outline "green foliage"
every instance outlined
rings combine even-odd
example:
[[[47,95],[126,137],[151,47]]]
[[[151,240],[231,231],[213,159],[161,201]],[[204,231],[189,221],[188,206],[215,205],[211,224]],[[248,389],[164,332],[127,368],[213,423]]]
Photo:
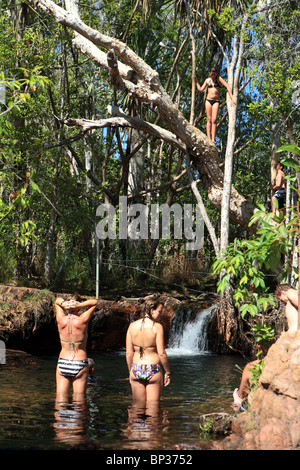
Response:
[[[11,93],[8,98],[7,103],[7,107],[10,108],[17,106],[17,109],[20,110],[19,102],[27,102],[30,98],[30,92],[36,92],[39,87],[45,89],[46,85],[50,83],[49,79],[45,76],[39,74],[41,67],[35,66],[31,71],[20,66],[19,70],[25,77],[18,79],[8,77],[2,72],[0,72],[0,83],[5,85],[10,89]]]
[[[264,359],[261,359],[263,360],[257,362],[254,366],[253,368],[249,369],[252,373],[252,375],[250,379],[250,388],[253,393],[257,388],[259,379],[262,373],[264,365]]]
[[[265,354],[266,352],[272,344],[274,340],[275,335],[275,331],[273,327],[268,325],[263,324],[259,322],[257,322],[252,328],[255,336],[256,344],[260,346],[260,349],[257,355]]]
[[[274,296],[267,291],[269,290],[265,282],[265,276],[268,271],[274,272],[281,258],[282,254],[288,255],[291,246],[291,242],[287,236],[287,228],[285,227],[283,218],[276,218],[277,226],[272,223],[272,213],[267,213],[264,207],[260,205],[260,210],[256,212],[251,221],[258,224],[257,237],[250,240],[239,240],[229,245],[225,254],[214,262],[213,267],[214,273],[221,275],[218,285],[218,292],[224,292],[231,284],[233,287],[233,296],[235,303],[239,308],[240,312],[243,318],[248,312],[253,317],[260,312],[266,311],[268,305],[275,305]],[[290,269],[287,265],[284,269]]]
[[[8,238],[4,231],[1,231],[1,236],[2,240],[0,242],[0,283],[4,284],[8,283],[13,279],[15,270],[17,263],[16,257],[13,248],[12,244],[8,244]]]
[[[203,423],[199,425],[200,430],[200,434],[201,438],[206,439],[207,439],[211,438],[211,433],[212,433],[215,420],[215,418],[213,417],[206,417]]]
[[[300,20],[300,10],[296,6],[295,2],[282,2],[284,3],[273,2],[272,6],[261,11],[254,18],[254,29],[255,33],[250,50],[256,63],[255,66],[260,68],[259,73],[255,73],[254,82],[256,86],[262,95],[268,98],[270,105],[266,111],[271,122],[278,122],[278,115],[285,116],[293,112],[292,95],[294,91],[293,86],[293,82],[298,80],[299,76],[300,66],[299,58],[295,52],[298,42],[298,36]]]
[[[243,318],[247,313],[254,317],[257,313],[266,311],[268,305],[275,305],[274,297],[268,290],[265,280],[265,276],[268,271],[274,271],[280,260],[282,254],[288,254],[291,244],[287,237],[287,233],[283,220],[280,220],[278,228],[272,224],[272,214],[268,214],[263,206],[260,206],[260,210],[252,217],[252,223],[257,223],[259,227],[257,233],[257,237],[250,240],[237,240],[229,245],[225,254],[214,262],[213,267],[213,272],[220,275],[220,279],[218,283],[218,292],[223,292],[231,285],[233,288],[233,296],[235,303],[239,308],[240,312]]]

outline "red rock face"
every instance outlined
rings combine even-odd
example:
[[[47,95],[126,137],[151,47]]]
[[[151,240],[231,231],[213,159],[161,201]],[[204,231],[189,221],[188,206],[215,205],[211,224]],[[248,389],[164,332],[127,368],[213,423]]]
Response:
[[[93,349],[114,349],[125,348],[126,334],[130,322],[137,320],[140,317],[142,309],[142,304],[138,301],[127,299],[121,302],[107,301],[99,300],[96,313],[90,323],[89,332],[89,339],[88,348]],[[160,322],[163,325],[165,334],[165,343],[168,344],[170,326],[172,318],[174,314],[174,308],[165,306],[162,312]]]
[[[264,367],[255,396],[249,411],[242,414],[232,422],[232,427],[233,434],[222,442],[225,449],[247,450],[289,450],[300,449],[300,331],[292,333],[284,332],[270,349],[265,359]]]

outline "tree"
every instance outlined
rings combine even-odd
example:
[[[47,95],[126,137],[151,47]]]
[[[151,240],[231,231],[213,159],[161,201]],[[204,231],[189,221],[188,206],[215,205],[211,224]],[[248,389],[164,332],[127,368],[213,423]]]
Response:
[[[217,149],[201,131],[188,122],[184,116],[173,103],[161,84],[158,73],[154,70],[122,41],[103,34],[88,26],[78,17],[58,6],[49,0],[29,1],[29,3],[40,8],[52,16],[61,24],[72,29],[75,33],[74,45],[101,66],[108,70],[110,75],[110,82],[118,89],[126,92],[141,102],[149,105],[157,111],[167,130],[157,126],[155,128],[147,123],[138,123],[146,130],[162,138],[166,135],[178,147],[182,149],[188,149],[193,163],[198,171],[204,186],[207,190],[209,199],[214,205],[220,208],[223,190],[223,174],[220,167],[220,161]],[[230,215],[232,219],[246,230],[249,230],[248,224],[254,211],[255,207],[242,196],[232,187],[230,201]],[[130,125],[137,126],[137,121],[124,116],[123,126],[130,120]],[[121,125],[114,117],[105,125]],[[92,128],[95,124],[86,122],[84,127],[85,131]],[[107,50],[107,55],[100,48]],[[74,121],[68,121],[69,124],[74,124]],[[255,231],[253,225],[250,230]]]

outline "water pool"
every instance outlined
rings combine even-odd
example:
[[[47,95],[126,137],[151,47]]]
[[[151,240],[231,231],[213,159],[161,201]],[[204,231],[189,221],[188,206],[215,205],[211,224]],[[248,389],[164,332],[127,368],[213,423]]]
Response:
[[[88,386],[86,400],[82,403],[72,403],[72,396],[68,403],[56,403],[55,394],[55,382],[56,356],[41,357],[38,365],[0,366],[0,450],[8,449],[27,450],[31,449],[52,450],[69,450],[78,444],[93,445],[100,449],[126,450],[130,449],[153,450],[168,450],[179,444],[198,445],[201,441],[199,425],[199,416],[204,413],[219,412],[231,412],[232,390],[239,385],[241,374],[235,365],[244,366],[248,360],[229,356],[219,356],[207,353],[182,355],[176,352],[167,350],[172,374],[171,385],[163,390],[160,408],[155,410],[138,410],[132,406],[131,393],[126,366],[125,351],[109,352],[88,352],[96,364],[95,382]]]

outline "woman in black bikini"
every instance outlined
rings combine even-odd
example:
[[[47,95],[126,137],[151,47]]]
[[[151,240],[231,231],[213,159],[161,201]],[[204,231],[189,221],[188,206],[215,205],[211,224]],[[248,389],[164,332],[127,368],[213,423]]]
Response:
[[[214,67],[210,72],[209,76],[201,87],[196,76],[195,77],[197,89],[199,92],[203,92],[207,87],[208,89],[207,97],[205,104],[207,119],[207,135],[210,140],[215,143],[216,132],[217,126],[217,119],[220,103],[220,86],[222,85],[226,88],[231,100],[233,105],[235,105],[231,90],[229,86],[217,73],[216,69]]]
[[[168,359],[164,345],[164,334],[162,325],[157,322],[160,316],[163,306],[160,301],[147,301],[141,319],[130,324],[127,332],[126,343],[126,358],[130,377],[130,382],[134,401],[144,405],[149,402],[158,402],[160,398],[163,382],[166,387],[170,382],[170,371]],[[165,371],[164,381],[163,376],[162,365]]]

